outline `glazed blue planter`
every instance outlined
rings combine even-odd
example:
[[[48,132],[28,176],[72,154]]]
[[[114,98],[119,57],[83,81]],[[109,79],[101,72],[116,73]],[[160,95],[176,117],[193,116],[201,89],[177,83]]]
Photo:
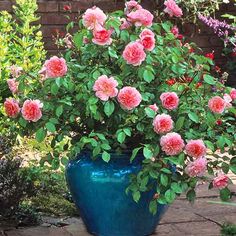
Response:
[[[145,236],[153,233],[161,217],[167,209],[168,205],[158,205],[157,215],[153,216],[149,211],[149,203],[155,193],[152,191],[143,193],[139,202],[137,203],[133,201],[132,196],[125,193],[125,190],[129,184],[129,176],[136,173],[141,169],[142,155],[138,156],[131,165],[129,159],[131,154],[118,154],[112,153],[110,162],[106,163],[99,157],[94,162],[90,157],[90,152],[85,152],[78,155],[77,159],[69,162],[66,171],[66,179],[74,201],[77,207],[89,233],[99,236]]]

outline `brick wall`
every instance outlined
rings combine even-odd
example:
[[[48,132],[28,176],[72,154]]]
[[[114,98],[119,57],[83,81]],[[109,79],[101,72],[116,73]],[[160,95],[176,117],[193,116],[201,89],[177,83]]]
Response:
[[[38,8],[38,13],[41,17],[40,22],[42,25],[42,31],[44,36],[45,46],[50,54],[57,53],[57,49],[52,39],[52,35],[55,35],[57,31],[62,32],[65,30],[65,26],[70,20],[65,16],[69,14],[62,8],[66,5],[71,5],[71,11],[70,15],[71,19],[76,19],[78,16],[80,11],[83,11],[92,6],[95,5],[101,8],[105,11],[110,11],[116,9],[122,9],[124,6],[124,0],[69,0],[65,1],[61,0],[38,0],[39,10]],[[189,24],[184,26],[182,30],[185,36],[186,36],[199,45],[205,52],[209,52],[215,50],[219,63],[223,60],[220,56],[221,50],[223,46],[222,42],[213,33],[210,29],[202,25],[200,30],[198,27],[193,24]],[[4,10],[11,11],[12,0],[0,0],[0,10]],[[154,10],[156,4],[154,0],[142,0],[142,5],[146,8],[150,10]],[[225,5],[223,10],[222,8],[222,12],[227,10],[234,9],[235,12],[236,9],[231,6]],[[230,9],[224,9],[228,6]]]

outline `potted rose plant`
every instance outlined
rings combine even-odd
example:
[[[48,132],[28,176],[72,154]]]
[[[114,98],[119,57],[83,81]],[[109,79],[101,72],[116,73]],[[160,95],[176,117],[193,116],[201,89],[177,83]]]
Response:
[[[66,172],[67,181],[75,202],[89,231],[96,235],[111,236],[142,236],[152,234],[167,205],[171,203],[182,193],[186,193],[188,200],[193,201],[195,197],[195,188],[199,179],[209,182],[209,187],[219,188],[222,199],[229,200],[231,195],[228,186],[230,181],[226,174],[231,170],[236,174],[235,139],[235,108],[236,90],[227,87],[209,74],[212,59],[194,53],[194,45],[186,44],[179,39],[177,31],[170,22],[154,23],[152,14],[134,1],[126,2],[126,10],[107,14],[97,7],[90,8],[82,16],[79,22],[80,29],[73,36],[68,35],[63,41],[68,47],[62,59],[55,56],[46,61],[37,79],[32,81],[33,74],[22,74],[16,79],[19,84],[18,93],[4,102],[6,114],[18,121],[21,135],[35,133],[36,139],[41,143],[49,133],[52,150],[42,161],[50,163],[54,168],[67,163],[66,152],[70,160]],[[171,16],[181,17],[182,11],[173,0],[168,0],[165,12]],[[223,153],[227,152],[232,156],[214,154],[218,148]],[[209,158],[208,153],[214,153]]]

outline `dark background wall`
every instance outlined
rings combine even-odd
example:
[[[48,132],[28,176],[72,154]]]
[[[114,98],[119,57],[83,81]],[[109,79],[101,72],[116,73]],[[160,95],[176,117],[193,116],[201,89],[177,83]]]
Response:
[[[124,0],[70,0],[66,1],[60,0],[38,0],[39,10],[38,8],[38,13],[41,17],[40,22],[42,25],[42,31],[44,36],[45,46],[51,55],[52,54],[57,53],[57,49],[52,39],[52,35],[59,33],[63,34],[65,30],[65,26],[70,20],[66,16],[70,15],[70,18],[74,20],[79,16],[79,12],[84,10],[95,5],[101,8],[105,11],[111,11],[117,9],[122,9],[124,6]],[[202,25],[200,28],[193,24],[186,24],[182,30],[184,35],[191,39],[190,40],[195,42],[206,52],[210,52],[214,50],[216,54],[216,63],[222,64],[223,59],[220,55],[223,47],[222,43],[212,31],[208,28]],[[11,6],[14,1],[8,0],[0,0],[0,10],[6,10],[11,12],[12,10]],[[150,10],[155,10],[156,4],[154,0],[143,0],[142,5]],[[236,13],[236,9],[229,5],[224,4],[224,5],[219,14],[224,13],[227,11],[232,11],[233,8]],[[65,5],[71,6],[71,12],[69,13],[63,9]]]

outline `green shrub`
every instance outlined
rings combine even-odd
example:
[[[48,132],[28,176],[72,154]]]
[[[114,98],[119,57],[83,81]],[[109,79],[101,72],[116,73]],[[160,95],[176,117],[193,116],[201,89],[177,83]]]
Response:
[[[28,77],[32,79],[31,75],[30,75],[33,71],[37,71],[42,66],[42,62],[45,58],[46,51],[44,49],[42,39],[42,34],[39,29],[40,25],[35,24],[38,19],[35,13],[37,9],[37,4],[36,0],[16,0],[16,4],[17,5],[13,6],[14,12],[14,18],[9,12],[5,11],[0,12],[0,135],[7,135],[11,134],[11,139],[15,139],[16,133],[14,130],[14,126],[12,122],[4,116],[3,108],[1,107],[1,103],[3,103],[6,97],[12,96],[8,87],[6,81],[11,78],[10,71],[10,65],[16,65],[23,68],[23,70],[27,73]]]

